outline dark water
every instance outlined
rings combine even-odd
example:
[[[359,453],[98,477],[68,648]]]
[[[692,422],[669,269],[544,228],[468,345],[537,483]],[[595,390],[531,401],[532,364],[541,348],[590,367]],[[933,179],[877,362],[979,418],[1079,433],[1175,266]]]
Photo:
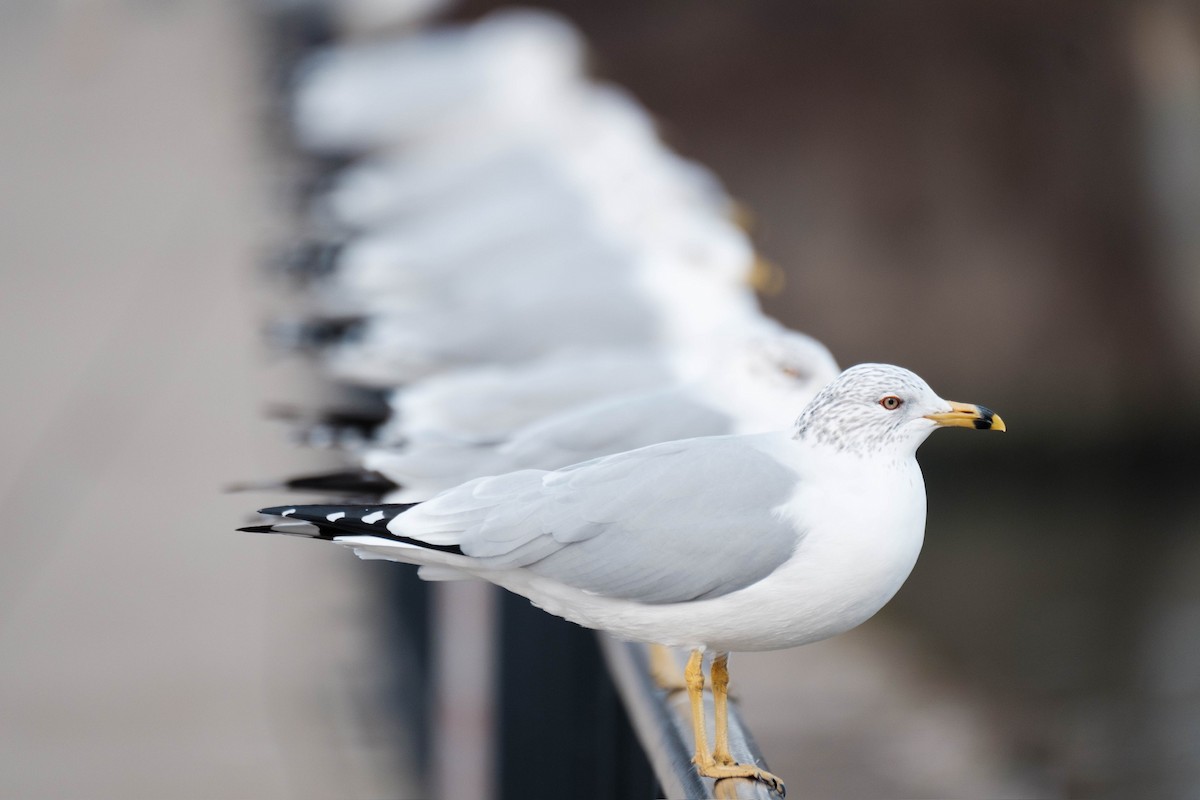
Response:
[[[1004,443],[932,440],[922,452],[930,503],[927,543],[913,577],[895,602],[897,615],[928,637],[928,645],[952,659],[985,700],[1011,740],[1021,769],[1034,773],[1069,797],[1189,797],[1200,792],[1200,504],[1196,496],[1198,437],[1160,429],[1123,437],[1105,435],[1067,442],[1048,430],[1012,435]]]

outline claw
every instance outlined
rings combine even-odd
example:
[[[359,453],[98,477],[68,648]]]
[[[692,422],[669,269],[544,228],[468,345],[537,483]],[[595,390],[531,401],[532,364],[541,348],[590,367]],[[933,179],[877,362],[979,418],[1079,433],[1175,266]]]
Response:
[[[757,780],[766,784],[770,789],[781,797],[786,796],[786,789],[782,780],[773,774],[752,765],[734,763],[730,764],[719,764],[715,763],[707,765],[698,765],[699,774],[719,781],[724,779],[735,778],[747,778]]]

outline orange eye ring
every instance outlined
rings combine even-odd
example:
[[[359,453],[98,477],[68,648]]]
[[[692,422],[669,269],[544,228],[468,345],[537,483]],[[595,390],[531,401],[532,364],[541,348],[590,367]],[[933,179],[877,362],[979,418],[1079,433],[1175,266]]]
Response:
[[[885,409],[889,411],[893,411],[899,408],[904,402],[898,397],[894,395],[888,395],[879,400],[879,404]]]

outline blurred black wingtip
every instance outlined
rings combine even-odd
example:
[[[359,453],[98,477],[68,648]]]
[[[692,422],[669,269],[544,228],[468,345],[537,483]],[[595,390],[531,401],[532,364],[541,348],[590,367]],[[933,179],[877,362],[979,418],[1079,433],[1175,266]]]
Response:
[[[298,286],[308,286],[326,279],[337,272],[339,260],[345,247],[345,241],[329,240],[314,240],[297,245],[282,248],[267,259],[267,269],[270,274],[277,275]]]
[[[301,476],[280,480],[252,481],[232,483],[225,487],[225,493],[236,493],[254,491],[296,491],[317,492],[329,494],[371,497],[381,497],[401,487],[380,473],[362,468]]]
[[[265,333],[266,339],[273,347],[286,352],[297,352],[310,354],[355,341],[366,330],[367,320],[362,316],[347,316],[345,317],[318,317],[295,320],[275,320],[267,325]]]

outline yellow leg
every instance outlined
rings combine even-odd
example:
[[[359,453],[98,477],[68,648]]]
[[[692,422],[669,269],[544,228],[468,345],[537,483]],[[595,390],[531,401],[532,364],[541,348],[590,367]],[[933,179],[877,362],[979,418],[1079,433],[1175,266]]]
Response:
[[[651,674],[659,688],[669,691],[686,690],[688,686],[684,675],[681,671],[670,648],[659,644],[648,644],[649,666]]]
[[[721,653],[714,657],[711,668],[712,691],[714,700],[714,709],[716,732],[716,740],[713,756],[715,763],[728,765],[737,763],[729,751],[728,732],[728,709],[727,705],[729,676],[728,671],[728,653]]]
[[[690,655],[685,670],[685,679],[691,707],[695,746],[693,761],[700,769],[701,775],[706,774],[705,769],[714,765],[708,750],[705,726],[703,698],[704,680],[703,665],[703,651],[695,648]]]
[[[716,745],[714,752],[702,762],[698,761],[700,775],[717,779],[738,777],[755,779],[765,783],[782,797],[785,793],[784,783],[777,776],[751,765],[739,764],[729,751],[728,728],[728,653],[721,653],[714,658],[711,671],[714,706]],[[701,692],[703,686],[701,674]]]

